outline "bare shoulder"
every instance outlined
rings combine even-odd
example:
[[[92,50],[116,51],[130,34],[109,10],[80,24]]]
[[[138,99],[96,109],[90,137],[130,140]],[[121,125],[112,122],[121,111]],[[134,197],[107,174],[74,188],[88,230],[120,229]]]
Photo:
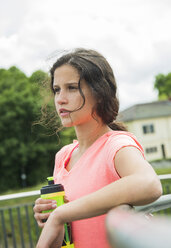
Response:
[[[125,176],[136,173],[145,173],[150,174],[148,173],[155,175],[155,173],[152,167],[148,162],[143,156],[143,155],[139,149],[135,147],[127,146],[129,147],[125,147],[119,150],[116,155],[114,161],[114,165],[116,169],[120,176]]]

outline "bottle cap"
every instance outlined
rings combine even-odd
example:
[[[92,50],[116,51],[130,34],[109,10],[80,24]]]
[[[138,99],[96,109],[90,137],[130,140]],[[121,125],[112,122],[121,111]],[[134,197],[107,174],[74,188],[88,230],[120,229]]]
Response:
[[[54,184],[54,178],[52,177],[47,177],[48,183],[48,185],[50,185]]]
[[[48,194],[58,192],[64,191],[64,188],[62,184],[54,184],[54,182],[53,177],[49,177],[47,178],[48,180],[48,184],[50,185],[44,186],[42,187],[40,191],[41,193],[41,195],[46,194]]]

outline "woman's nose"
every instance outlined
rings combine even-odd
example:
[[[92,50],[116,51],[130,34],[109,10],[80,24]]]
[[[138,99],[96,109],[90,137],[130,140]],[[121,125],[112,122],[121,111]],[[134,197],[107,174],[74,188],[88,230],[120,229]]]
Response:
[[[56,102],[61,105],[62,104],[64,104],[68,102],[66,93],[62,91],[60,91],[60,92],[56,97]]]

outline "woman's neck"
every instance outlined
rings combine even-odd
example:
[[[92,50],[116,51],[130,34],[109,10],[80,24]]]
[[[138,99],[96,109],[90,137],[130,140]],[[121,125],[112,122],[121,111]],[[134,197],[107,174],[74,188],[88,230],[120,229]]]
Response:
[[[92,123],[87,124],[84,126],[76,126],[75,128],[76,134],[79,144],[79,148],[80,152],[83,152],[89,147],[100,137],[106,133],[110,131],[113,131],[105,124],[101,124],[98,122],[93,123],[93,126]]]

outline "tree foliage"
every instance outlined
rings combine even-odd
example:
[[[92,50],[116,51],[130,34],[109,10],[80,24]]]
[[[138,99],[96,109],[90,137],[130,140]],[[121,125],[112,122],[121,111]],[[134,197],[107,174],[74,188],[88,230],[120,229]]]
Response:
[[[168,75],[160,74],[159,74],[155,77],[154,88],[157,89],[158,93],[159,100],[160,99],[162,100],[171,99],[171,73],[166,74]]]
[[[8,189],[21,187],[26,185],[29,186],[45,180],[46,177],[52,174],[54,163],[54,158],[55,154],[61,147],[61,146],[66,144],[65,140],[70,141],[66,139],[64,134],[60,134],[58,135],[64,137],[61,143],[56,135],[47,135],[47,128],[40,125],[33,125],[34,122],[40,119],[41,113],[42,100],[40,86],[43,82],[47,80],[48,76],[44,71],[35,71],[29,78],[21,71],[17,68],[13,66],[7,70],[5,69],[0,69],[0,90],[1,94],[0,99],[0,192]],[[51,111],[54,107],[51,102],[47,108]],[[70,131],[69,136],[71,133],[72,139],[74,136],[73,131]]]

